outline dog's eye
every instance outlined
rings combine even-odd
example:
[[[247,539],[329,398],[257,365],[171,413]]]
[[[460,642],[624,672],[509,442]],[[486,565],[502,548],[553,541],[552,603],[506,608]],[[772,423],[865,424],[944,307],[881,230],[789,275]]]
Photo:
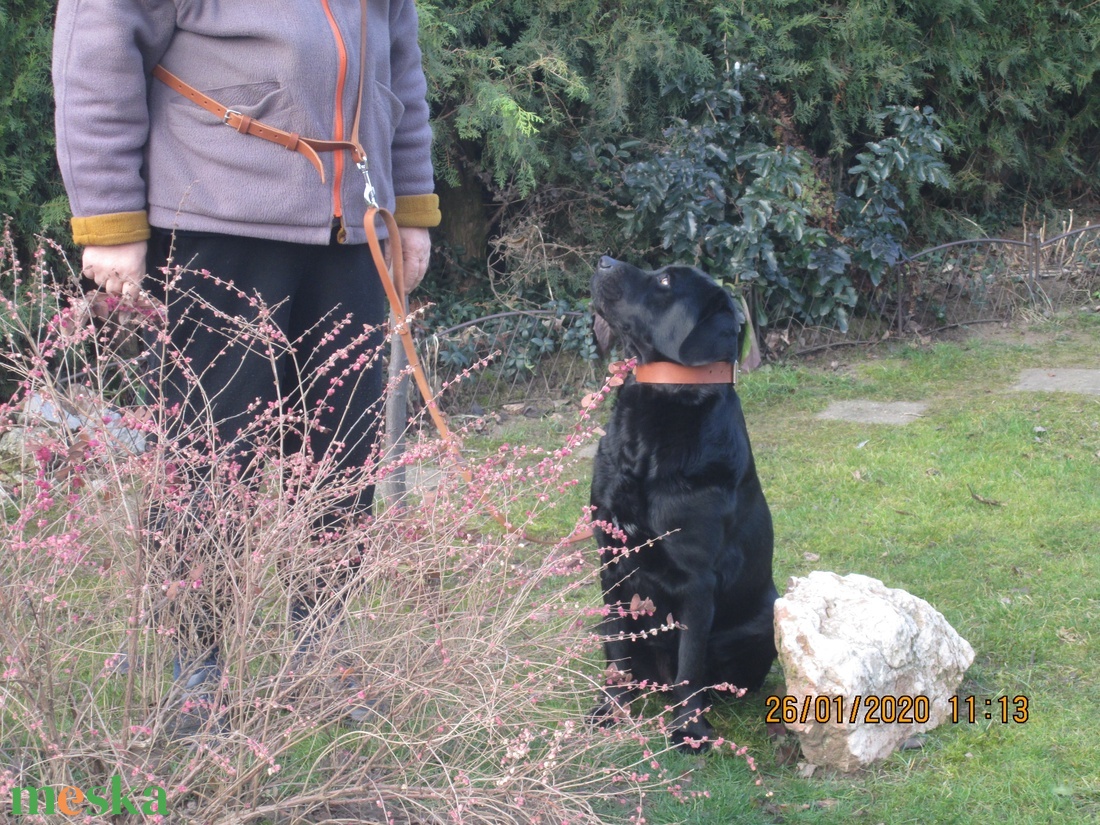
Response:
[[[663,273],[658,276],[658,281],[659,285],[663,288],[668,288],[670,285],[670,277],[667,273]]]

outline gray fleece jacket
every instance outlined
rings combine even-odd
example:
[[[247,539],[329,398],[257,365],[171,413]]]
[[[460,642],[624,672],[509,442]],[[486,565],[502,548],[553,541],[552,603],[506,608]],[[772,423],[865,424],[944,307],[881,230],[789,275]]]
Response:
[[[344,220],[348,243],[363,243],[363,179],[349,155],[323,155],[325,183],[305,157],[259,138],[237,133],[208,112],[149,76],[157,63],[222,104],[281,129],[314,138],[350,140],[359,79],[360,1],[346,0],[60,0],[57,14],[53,69],[56,98],[57,155],[74,214],[74,238],[79,244],[116,244],[147,238],[149,225],[316,244],[328,243],[334,216]],[[434,226],[439,220],[430,156],[431,133],[413,0],[370,0],[361,135],[380,205],[396,212],[399,226]]]

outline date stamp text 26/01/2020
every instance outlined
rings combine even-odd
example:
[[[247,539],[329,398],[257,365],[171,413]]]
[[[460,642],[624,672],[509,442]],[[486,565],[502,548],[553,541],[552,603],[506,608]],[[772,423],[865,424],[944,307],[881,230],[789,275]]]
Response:
[[[814,696],[808,695],[803,697],[770,695],[766,699],[767,712],[765,722],[770,723],[800,724],[813,723],[920,724],[928,722],[931,717],[931,699],[923,695]],[[1024,695],[983,698],[971,696],[953,696],[948,699],[950,722],[975,724],[982,720],[999,722],[1003,724],[1023,724],[1029,719],[1029,699]]]

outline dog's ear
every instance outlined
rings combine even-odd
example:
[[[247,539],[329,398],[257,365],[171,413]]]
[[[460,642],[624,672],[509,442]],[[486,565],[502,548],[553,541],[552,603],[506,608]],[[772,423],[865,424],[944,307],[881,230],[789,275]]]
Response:
[[[596,341],[598,350],[601,356],[606,356],[610,350],[612,341],[614,337],[614,333],[607,321],[598,314],[593,314],[593,331]]]
[[[740,353],[742,323],[732,301],[719,302],[718,308],[704,317],[692,330],[681,343],[678,354],[678,361],[687,366],[696,366],[719,361],[729,361],[738,360]]]
[[[758,368],[762,362],[761,352],[746,299],[742,294],[735,302],[739,315],[743,320],[740,333],[741,337],[739,349],[742,372],[749,372]]]

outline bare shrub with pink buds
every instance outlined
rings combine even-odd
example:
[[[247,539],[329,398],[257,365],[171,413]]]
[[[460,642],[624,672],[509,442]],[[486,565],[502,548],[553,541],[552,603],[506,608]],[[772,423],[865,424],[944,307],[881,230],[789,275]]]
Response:
[[[228,439],[211,412],[189,415],[151,403],[146,384],[157,370],[172,370],[197,388],[185,352],[172,352],[155,303],[122,306],[84,294],[57,249],[45,246],[25,272],[6,237],[0,255],[0,331],[7,339],[5,366],[19,387],[0,411],[0,811],[8,812],[18,789],[121,787],[134,800],[148,787],[163,789],[168,810],[124,809],[123,816],[165,822],[593,823],[645,821],[645,793],[681,790],[659,761],[667,746],[659,725],[628,715],[612,728],[590,727],[583,717],[605,679],[596,636],[595,551],[587,545],[535,546],[494,524],[493,509],[527,530],[575,484],[576,449],[596,436],[591,412],[609,389],[605,386],[557,448],[506,448],[470,461],[472,482],[460,479],[446,448],[423,429],[400,459],[386,460],[376,444],[368,466],[342,467],[340,441],[320,456],[284,449],[289,437],[307,444],[317,411],[289,405],[254,406]],[[245,347],[272,362],[297,356],[297,342],[283,339],[262,302],[246,295],[252,315],[222,318],[227,356]],[[440,486],[403,507],[376,501],[371,515],[345,518],[343,504],[362,496],[400,466],[441,465]],[[300,364],[297,373],[320,388],[357,379],[382,360],[365,329],[353,345],[320,363]],[[374,441],[380,428],[365,419],[352,430]],[[108,821],[85,802],[83,822]],[[44,808],[26,821],[51,821]]]

